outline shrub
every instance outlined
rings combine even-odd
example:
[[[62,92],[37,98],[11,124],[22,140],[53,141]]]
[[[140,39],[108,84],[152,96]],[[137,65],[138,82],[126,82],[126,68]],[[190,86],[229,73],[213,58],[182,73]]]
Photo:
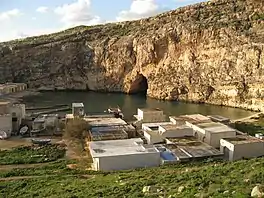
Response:
[[[65,134],[64,134],[66,138],[83,139],[84,139],[85,135],[85,133],[89,130],[89,126],[87,122],[82,119],[78,118],[75,118],[67,122],[65,129]]]

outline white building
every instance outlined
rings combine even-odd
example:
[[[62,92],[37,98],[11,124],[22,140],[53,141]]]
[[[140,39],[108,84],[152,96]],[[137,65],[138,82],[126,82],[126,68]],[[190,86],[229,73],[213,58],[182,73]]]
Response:
[[[93,142],[89,142],[90,152],[93,159],[93,169],[96,170],[106,171],[131,169],[148,167],[159,166],[160,164],[160,154],[156,148],[152,147],[147,147],[143,146],[143,140],[139,138],[133,138],[135,139],[115,140],[101,141]]]
[[[82,103],[72,103],[72,112],[73,116],[84,116],[84,104]]]
[[[10,109],[11,107],[11,103],[9,102],[0,102],[0,114],[10,114],[11,113]]]
[[[163,137],[165,138],[170,137],[180,137],[189,136],[193,136],[193,129],[185,125],[180,126],[173,124],[169,124],[171,125],[163,125],[159,126],[159,134]]]
[[[4,114],[0,115],[0,131],[2,131],[6,133],[7,137],[10,137],[12,132],[12,118],[11,114]]]
[[[164,115],[162,110],[156,109],[138,109],[137,113],[138,114],[133,116],[137,119],[137,120],[142,122],[143,123],[160,122],[164,122],[166,120],[166,116]]]
[[[212,121],[216,122],[225,123],[223,124],[228,124],[230,121],[230,119],[219,115],[210,115],[208,116]]]
[[[193,114],[191,115],[174,116],[170,116],[169,118],[172,123],[181,126],[179,125],[184,125],[187,123],[185,122],[196,123],[196,124],[199,123],[211,122],[213,121],[209,118],[200,114]]]
[[[144,131],[144,137],[146,140],[148,144],[156,144],[165,142],[165,138],[160,135],[159,134],[157,130],[155,131]]]
[[[223,124],[219,123],[211,122],[195,124],[188,122],[186,122],[186,125],[194,129],[194,136],[198,139],[214,147],[215,148],[219,148],[220,146],[220,140],[223,138],[231,138],[236,136],[236,130]]]
[[[57,114],[46,114],[48,115],[44,115],[45,119],[45,122],[47,127],[52,127],[57,128],[59,123],[59,115]]]
[[[162,122],[158,123],[146,123],[142,124],[142,128],[144,135],[145,139],[146,139],[148,144],[155,144],[160,143],[164,141],[164,139],[159,133],[159,126],[171,124],[171,122]]]
[[[96,118],[88,117],[84,117],[84,120],[88,122],[91,127],[101,127],[118,126],[123,126],[127,125],[127,121],[126,123],[123,119],[119,118],[107,118],[109,117],[103,118]]]
[[[264,156],[264,140],[259,139],[251,136],[241,135],[236,137],[230,138],[225,138],[220,140],[220,145],[221,143],[220,149],[224,154],[225,158],[231,161],[237,160],[245,158],[252,158],[257,157]]]
[[[24,120],[26,115],[25,104],[13,104],[11,107],[10,112],[11,110],[12,118],[12,130],[13,132],[17,132],[19,129],[21,125],[23,118]]]

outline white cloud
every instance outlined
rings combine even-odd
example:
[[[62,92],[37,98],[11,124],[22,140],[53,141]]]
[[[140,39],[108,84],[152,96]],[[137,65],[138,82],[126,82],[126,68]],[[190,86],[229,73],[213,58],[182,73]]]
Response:
[[[38,7],[36,10],[36,12],[43,13],[47,13],[49,8],[44,6],[40,6],[42,7]]]
[[[0,13],[0,21],[10,20],[11,19],[19,16],[23,14],[22,13],[19,9],[14,9]]]
[[[19,30],[13,30],[8,33],[10,34],[1,35],[0,40],[0,42],[8,41],[16,39],[22,39],[28,37],[34,36],[38,36],[42,35],[49,34],[57,32],[64,30],[66,29],[62,28],[44,28],[42,29],[35,29]]]
[[[155,0],[133,0],[129,10],[126,10],[122,11],[118,14],[117,21],[123,21],[134,20],[147,17],[152,16],[161,12],[161,9]]]
[[[92,14],[91,9],[91,1],[89,0],[77,0],[73,3],[69,4],[65,4],[55,9],[55,13],[61,16],[61,21],[68,27],[80,25],[92,25],[97,24],[102,22],[100,17]]]

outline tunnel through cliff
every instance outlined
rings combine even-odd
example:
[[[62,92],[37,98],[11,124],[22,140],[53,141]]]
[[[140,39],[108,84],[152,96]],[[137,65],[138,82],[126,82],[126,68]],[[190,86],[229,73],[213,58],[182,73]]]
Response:
[[[135,79],[132,83],[129,91],[130,94],[142,94],[146,95],[147,93],[148,87],[148,83],[147,79],[144,75],[140,74],[138,74]]]

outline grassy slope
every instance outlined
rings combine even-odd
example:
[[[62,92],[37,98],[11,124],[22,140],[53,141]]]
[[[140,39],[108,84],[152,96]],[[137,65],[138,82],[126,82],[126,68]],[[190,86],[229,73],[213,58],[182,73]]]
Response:
[[[164,191],[160,194],[166,197],[173,195],[172,197],[203,197],[249,197],[252,188],[258,183],[264,183],[264,157],[257,159],[240,161],[233,163],[225,163],[221,162],[185,164],[155,168],[127,171],[112,173],[98,173],[90,171],[72,170],[66,168],[66,162],[62,161],[53,163],[45,167],[32,169],[18,169],[10,171],[2,171],[0,174],[0,197],[86,197],[146,197],[142,191],[143,187],[149,185],[158,187]],[[8,178],[18,176],[43,176],[38,178],[33,178],[25,180],[3,181],[3,178]],[[180,193],[178,193],[178,188],[183,185],[186,188]],[[152,194],[147,197],[157,197],[157,194]]]
[[[65,149],[58,146],[50,145],[49,146],[37,148],[38,147],[19,147],[9,151],[7,150],[0,151],[0,165],[17,164],[26,164],[39,163],[46,162],[55,161],[60,158],[62,158],[65,154]]]
[[[164,197],[210,197],[249,197],[252,189],[258,183],[264,184],[264,158],[260,158],[249,160],[243,160],[232,163],[226,162],[212,162],[208,163],[198,162],[191,164],[182,164],[129,171],[108,173],[80,170],[72,170],[66,167],[69,161],[61,160],[56,161],[42,167],[2,170],[0,164],[0,197],[66,197],[148,197],[157,197],[160,195]],[[45,150],[27,150],[15,149],[9,152],[4,155],[5,151],[0,152],[3,154],[0,160],[1,164],[24,163],[31,163],[35,162],[30,156],[33,154],[42,154],[43,152],[53,159],[54,149],[48,148]],[[263,118],[253,123],[239,123],[238,128],[253,135],[254,133],[259,132],[260,128],[264,126]],[[142,192],[143,186],[154,186],[164,191],[159,194],[155,193],[146,195]],[[24,157],[22,161],[17,162],[16,160],[22,153]],[[185,186],[184,190],[178,194],[178,187]],[[43,162],[41,160],[36,162]]]
[[[253,122],[238,122],[233,124],[233,127],[245,133],[249,133],[247,134],[255,136],[254,135],[257,133],[263,133],[264,135],[264,119],[263,117],[261,118],[260,119]]]

